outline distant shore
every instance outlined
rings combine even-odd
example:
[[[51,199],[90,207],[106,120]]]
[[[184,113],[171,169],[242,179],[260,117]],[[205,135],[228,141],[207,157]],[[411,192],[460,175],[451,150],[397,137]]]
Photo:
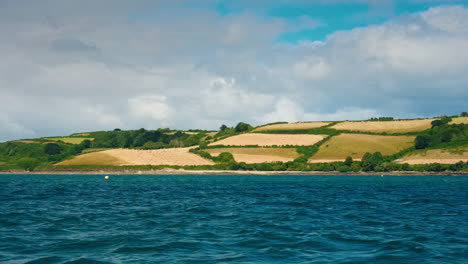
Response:
[[[6,170],[0,171],[0,175],[12,174],[37,175],[45,174],[70,175],[88,174],[89,175],[104,175],[108,174],[133,175],[372,175],[379,176],[383,175],[388,176],[468,176],[468,172],[461,171],[457,172],[430,172],[408,171],[376,172],[350,172],[328,171],[255,171],[221,170],[187,170],[165,169],[160,170],[39,170],[30,172],[19,170]]]

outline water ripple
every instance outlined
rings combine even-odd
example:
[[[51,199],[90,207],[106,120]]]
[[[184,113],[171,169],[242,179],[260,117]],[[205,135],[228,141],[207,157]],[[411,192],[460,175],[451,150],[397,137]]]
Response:
[[[113,175],[109,181],[104,181],[100,175],[0,175],[0,262],[7,263],[248,263],[465,263],[468,252],[468,232],[465,224],[468,217],[468,177],[401,177],[343,176],[259,176],[207,175],[187,176]]]

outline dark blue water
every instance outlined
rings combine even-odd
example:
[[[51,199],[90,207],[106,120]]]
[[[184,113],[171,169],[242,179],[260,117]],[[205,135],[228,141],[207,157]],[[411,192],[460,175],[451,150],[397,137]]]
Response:
[[[100,175],[0,175],[0,263],[438,263],[468,263],[468,177],[290,176],[234,176],[114,175],[107,181]]]

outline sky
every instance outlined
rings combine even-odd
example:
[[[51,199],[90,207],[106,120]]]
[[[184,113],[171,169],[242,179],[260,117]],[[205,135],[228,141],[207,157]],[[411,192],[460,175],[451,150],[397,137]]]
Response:
[[[468,109],[468,1],[401,0],[256,0],[157,1],[91,0],[0,0],[0,141],[16,139],[66,135],[77,132],[123,129],[153,129],[169,127],[175,129],[217,129],[223,124],[232,126],[241,121],[256,125],[277,121],[360,120],[381,116],[392,116],[396,118],[415,118],[457,114]]]

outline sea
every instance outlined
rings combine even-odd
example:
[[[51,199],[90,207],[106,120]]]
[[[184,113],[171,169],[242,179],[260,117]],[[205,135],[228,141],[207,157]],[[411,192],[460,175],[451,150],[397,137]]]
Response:
[[[174,263],[419,263],[468,263],[468,176],[385,176],[277,175],[112,175],[106,180],[103,175],[0,175],[0,263]]]

